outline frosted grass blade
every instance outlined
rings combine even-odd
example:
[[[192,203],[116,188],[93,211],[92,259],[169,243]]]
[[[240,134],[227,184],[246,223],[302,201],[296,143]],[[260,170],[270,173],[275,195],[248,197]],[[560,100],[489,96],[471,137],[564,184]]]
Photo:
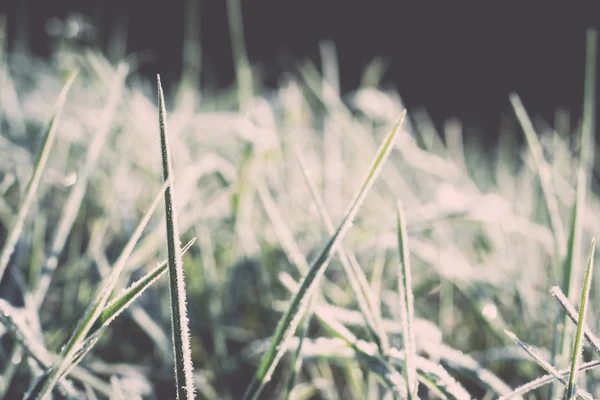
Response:
[[[309,298],[324,272],[334,252],[352,224],[354,218],[368,191],[381,170],[383,165],[393,148],[393,144],[405,116],[405,111],[395,124],[378,151],[372,165],[359,190],[352,201],[340,225],[335,233],[330,239],[312,265],[311,268],[303,279],[299,289],[293,297],[287,310],[282,317],[273,336],[270,348],[265,355],[256,374],[245,393],[244,399],[257,399],[265,384],[271,379],[273,371],[283,354],[281,349],[294,333],[306,308]]]
[[[42,176],[45,170],[51,148],[55,140],[58,126],[67,95],[78,73],[78,69],[71,73],[59,94],[57,98],[47,130],[37,157],[34,169],[31,177],[27,185],[23,200],[21,201],[14,224],[8,234],[0,255],[0,281],[1,281],[12,254],[20,236],[26,217],[35,197]]]
[[[173,178],[172,163],[167,135],[166,110],[160,76],[157,76],[160,133],[163,173],[164,182],[171,182],[165,193],[165,202],[168,258],[172,321],[172,333],[175,361],[175,375],[177,399],[181,400],[185,399],[189,400],[194,399],[195,393],[188,321],[182,253],[178,223]]]

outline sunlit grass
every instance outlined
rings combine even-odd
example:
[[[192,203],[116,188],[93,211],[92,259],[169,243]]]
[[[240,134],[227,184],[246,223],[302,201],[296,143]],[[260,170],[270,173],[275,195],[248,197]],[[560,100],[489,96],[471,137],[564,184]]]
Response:
[[[442,135],[424,111],[406,113],[399,95],[377,88],[384,65],[376,60],[366,69],[360,89],[346,96],[340,93],[335,47],[329,42],[321,46],[322,63],[299,63],[279,89],[265,92],[244,53],[239,0],[228,1],[237,77],[235,89],[214,93],[189,87],[199,69],[199,53],[190,58],[183,82],[158,90],[135,73],[135,62],[112,65],[101,53],[64,47],[48,65],[19,54],[3,54],[0,114],[0,394],[6,398],[42,398],[61,394],[81,398],[174,398],[238,399],[243,398],[329,399],[448,398],[546,398],[553,388],[581,398],[599,398],[598,361],[600,320],[592,305],[599,299],[592,255],[585,270],[582,247],[599,234],[600,202],[591,180],[596,172],[594,156],[596,33],[589,31],[582,124],[576,130],[560,113],[555,126],[535,118],[515,93],[510,97],[517,129],[504,135],[494,158],[466,140],[457,120],[447,124]],[[517,149],[510,144],[520,134],[528,145]],[[165,213],[154,212],[165,198]],[[80,71],[75,81],[68,77],[75,68]],[[578,137],[572,147],[567,135]]]

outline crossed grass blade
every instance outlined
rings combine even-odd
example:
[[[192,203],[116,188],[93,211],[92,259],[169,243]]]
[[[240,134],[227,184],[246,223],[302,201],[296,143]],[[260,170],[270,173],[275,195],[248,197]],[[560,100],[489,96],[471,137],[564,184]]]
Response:
[[[500,397],[498,400],[506,400],[515,398],[521,396],[556,381],[555,375],[548,374],[535,379],[517,388],[510,393]],[[578,367],[578,371],[589,371],[600,367],[600,361],[596,360],[582,364]],[[571,373],[571,368],[567,368],[558,371],[559,375],[565,377]]]
[[[512,332],[505,330],[506,335],[524,350],[535,360],[537,364],[541,367],[555,379],[559,381],[564,387],[568,387],[568,382],[558,370],[549,363],[539,356],[532,348],[522,341]],[[592,400],[593,398],[590,393],[577,387],[575,393],[577,397],[587,400]]]
[[[393,144],[403,122],[406,112],[403,112],[378,151],[370,169],[361,186],[347,210],[343,219],[336,232],[330,239],[312,265],[302,282],[299,289],[293,297],[289,306],[281,319],[273,336],[271,345],[264,357],[256,374],[245,392],[244,399],[257,399],[264,386],[271,378],[273,372],[283,353],[282,348],[294,333],[307,307],[308,301],[325,270],[336,248],[351,226],[354,218],[367,193],[381,170],[383,165],[393,148]]]

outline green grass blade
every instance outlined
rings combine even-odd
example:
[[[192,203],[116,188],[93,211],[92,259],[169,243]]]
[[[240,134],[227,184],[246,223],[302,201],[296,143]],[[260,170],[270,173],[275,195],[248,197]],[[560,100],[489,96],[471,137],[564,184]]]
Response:
[[[575,383],[577,379],[578,367],[580,360],[582,345],[582,339],[585,328],[585,315],[587,310],[593,269],[595,248],[595,238],[592,242],[587,266],[580,304],[580,308],[574,347],[573,351],[571,367],[571,371],[568,384],[567,393],[567,398],[570,400],[575,397]]]
[[[397,215],[398,245],[400,256],[400,264],[397,271],[401,321],[403,328],[402,340],[405,353],[405,359],[404,374],[408,387],[409,400],[417,397],[418,384],[414,360],[416,359],[416,344],[415,333],[413,329],[414,323],[414,298],[412,290],[412,278],[410,264],[410,254],[408,244],[408,236],[406,224],[406,220],[401,202],[397,201]]]
[[[38,154],[32,175],[28,183],[23,199],[21,203],[13,226],[8,234],[0,255],[0,281],[1,281],[9,262],[11,256],[17,243],[23,227],[26,217],[35,197],[42,176],[45,170],[51,148],[54,142],[58,128],[58,126],[67,95],[78,73],[77,69],[71,73],[59,94],[55,104],[49,124],[42,145]]]
[[[177,216],[173,179],[172,164],[167,134],[166,111],[163,92],[159,76],[157,77],[160,133],[164,182],[171,182],[165,193],[166,222],[170,291],[171,301],[173,340],[175,363],[175,374],[177,399],[181,400],[185,399],[189,400],[195,398],[195,390],[190,343],[190,336],[188,323],[186,297],[181,244]]]
[[[393,148],[393,144],[405,116],[405,111],[400,117],[381,146],[365,179],[350,205],[340,225],[321,252],[302,281],[299,289],[293,297],[289,306],[281,319],[273,336],[270,348],[265,355],[257,372],[244,395],[244,399],[256,399],[264,386],[270,379],[275,368],[283,354],[281,349],[294,333],[305,310],[310,296],[325,270],[336,248],[351,226],[354,218],[368,191],[381,170],[383,165]]]

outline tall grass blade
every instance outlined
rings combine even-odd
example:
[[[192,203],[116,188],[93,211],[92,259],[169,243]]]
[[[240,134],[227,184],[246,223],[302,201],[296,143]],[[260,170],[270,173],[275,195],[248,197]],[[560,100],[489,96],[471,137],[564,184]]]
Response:
[[[59,94],[54,107],[48,128],[39,151],[33,172],[26,189],[23,200],[21,201],[17,215],[13,226],[8,234],[0,255],[0,281],[1,281],[9,262],[11,256],[19,239],[26,217],[35,197],[41,178],[45,170],[49,155],[51,149],[55,139],[60,119],[67,95],[78,73],[77,69],[71,73]]]
[[[587,310],[594,262],[595,244],[595,238],[592,242],[587,266],[580,304],[580,308],[574,347],[573,351],[571,367],[571,371],[568,384],[567,393],[567,398],[570,400],[575,397],[575,383],[577,379],[578,365],[580,361],[582,345],[582,339],[585,328],[585,315]]]
[[[299,323],[311,295],[324,272],[336,248],[344,237],[350,227],[355,216],[366,195],[390,153],[393,148],[393,144],[405,116],[405,111],[400,117],[379,149],[371,167],[360,188],[351,203],[340,225],[335,233],[330,239],[312,265],[302,282],[299,289],[293,297],[289,306],[278,324],[269,349],[265,355],[257,372],[244,395],[244,399],[256,399],[265,385],[271,378],[273,372],[283,353],[281,349],[293,334]]]
[[[413,329],[414,323],[414,298],[412,290],[412,277],[410,265],[410,252],[408,244],[408,236],[404,211],[401,202],[397,201],[397,216],[398,246],[400,258],[400,262],[397,272],[401,321],[403,329],[402,338],[405,357],[404,375],[408,386],[408,391],[409,399],[417,398],[418,383],[417,379],[415,362],[416,356],[416,344],[415,333]]]
[[[165,192],[165,199],[166,221],[170,290],[172,318],[172,333],[175,361],[175,375],[177,399],[181,400],[185,399],[189,400],[195,397],[195,391],[190,343],[190,336],[188,323],[186,297],[181,244],[177,216],[173,178],[172,164],[167,134],[166,111],[163,92],[159,76],[157,76],[160,134],[163,171],[164,182],[170,182],[169,186]]]

